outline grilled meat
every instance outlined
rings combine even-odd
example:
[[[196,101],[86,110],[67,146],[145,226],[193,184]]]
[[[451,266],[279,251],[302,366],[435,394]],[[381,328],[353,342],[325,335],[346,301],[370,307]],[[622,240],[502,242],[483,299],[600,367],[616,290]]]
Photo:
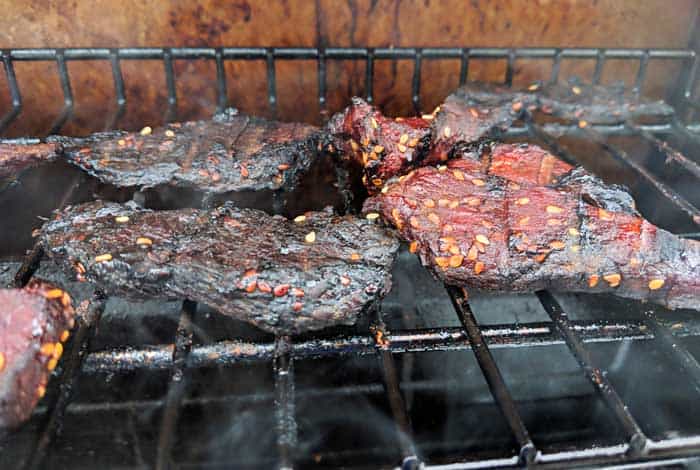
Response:
[[[95,134],[86,138],[50,137],[48,141],[62,144],[67,160],[104,182],[120,187],[134,187],[140,189],[163,187],[177,187],[191,189],[209,195],[258,191],[291,191],[316,159],[322,148],[322,132],[313,126],[297,123],[283,123],[242,115],[230,109],[210,120],[170,124],[160,129],[144,128],[139,134],[120,131]]]
[[[629,92],[625,92],[624,85],[618,84],[605,86],[584,84],[573,78],[568,84],[557,83],[544,85],[536,84],[530,86],[527,90],[533,92],[529,100],[534,103],[539,111],[569,121],[577,121],[588,124],[617,124],[629,121],[642,121],[652,119],[667,119],[673,115],[673,108],[661,100],[655,101],[636,96]]]
[[[449,161],[446,166],[420,168],[388,184],[385,191],[367,200],[364,210],[378,212],[398,229],[402,237],[439,278],[448,284],[495,291],[524,292],[545,289],[557,291],[609,292],[619,296],[652,301],[670,308],[700,308],[700,243],[680,238],[647,222],[636,213],[632,199],[620,188],[607,186],[579,168],[561,176],[554,186],[541,186],[539,172],[525,178],[518,165],[511,171],[507,162],[498,168],[498,176],[487,174],[469,156]]]
[[[17,176],[23,170],[36,166],[45,162],[49,162],[55,160],[60,152],[60,145],[53,143],[32,144],[10,143],[0,143],[0,178],[13,177]]]
[[[334,216],[329,212],[310,212],[291,221],[280,216],[271,216],[258,210],[234,208],[230,203],[213,210],[182,210],[153,212],[112,203],[96,202],[66,208],[44,227],[42,240],[50,256],[61,261],[67,269],[75,270],[80,278],[94,282],[106,292],[134,299],[160,298],[187,299],[207,304],[225,314],[251,323],[264,330],[279,333],[296,333],[337,325],[353,324],[363,309],[390,287],[390,270],[398,245],[397,241],[372,222],[355,218]]]
[[[513,112],[527,111],[531,113],[538,111],[564,120],[577,122],[582,121],[588,124],[618,124],[627,121],[636,121],[652,119],[667,119],[673,115],[673,108],[661,100],[655,101],[636,96],[625,90],[622,84],[608,85],[604,86],[585,84],[576,79],[571,79],[567,84],[557,83],[546,84],[536,83],[522,90],[516,90],[503,86],[479,83],[469,83],[461,87],[447,98],[446,102],[457,106],[457,114],[460,108],[469,108],[482,109],[482,113],[487,115],[476,122],[481,123],[487,120],[498,122],[499,115],[504,125],[508,124],[507,105],[513,106]],[[474,121],[470,119],[462,120],[456,119],[450,127],[473,129]],[[467,131],[462,141],[469,142],[474,140]],[[472,132],[471,135],[480,135]]]
[[[343,111],[333,116],[328,125],[329,132],[336,138],[336,145],[342,149],[338,154],[363,169],[362,181],[371,193],[378,191],[389,178],[404,173],[414,167],[430,163],[424,161],[430,141],[430,121],[420,118],[389,118],[360,98],[352,98],[352,104]]]
[[[500,132],[505,131],[512,123],[523,115],[527,95],[512,91],[505,93],[500,88],[488,86],[484,89],[477,85],[465,85],[447,97],[444,103],[437,108],[431,130],[431,153],[435,156],[428,161],[446,161],[456,149],[465,147],[470,148],[481,142],[486,138],[498,136]]]
[[[463,86],[450,95],[433,113],[417,118],[389,118],[361,99],[354,98],[351,105],[331,119],[328,129],[350,160],[363,169],[363,182],[371,194],[378,192],[388,179],[405,173],[417,167],[442,163],[466,150],[475,150],[489,139],[497,138],[515,121],[537,111],[563,119],[577,122],[583,126],[590,124],[611,124],[650,118],[666,118],[672,115],[672,108],[662,101],[651,101],[625,94],[623,88],[586,85],[573,81],[569,85],[553,84],[543,86],[538,83],[520,91],[496,85],[472,83]]]
[[[17,426],[29,417],[34,407],[44,394],[49,377],[62,353],[63,346],[74,323],[71,299],[64,291],[42,281],[34,280],[24,289],[0,289],[0,302],[3,306],[3,313],[0,317],[0,428]]]

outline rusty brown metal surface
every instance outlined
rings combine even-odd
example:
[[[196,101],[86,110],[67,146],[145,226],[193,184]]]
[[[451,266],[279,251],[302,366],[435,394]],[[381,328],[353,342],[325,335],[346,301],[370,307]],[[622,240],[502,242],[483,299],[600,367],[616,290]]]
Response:
[[[402,46],[473,46],[686,47],[699,4],[693,0],[663,1],[609,0],[589,1],[561,0],[469,1],[335,0],[261,2],[206,0],[201,2],[125,1],[66,2],[48,1],[17,2],[0,0],[0,48],[42,47],[235,46],[362,46],[379,47]],[[4,134],[12,136],[45,134],[63,105],[55,62],[15,63],[24,103],[23,113]],[[75,117],[61,131],[66,134],[81,134],[104,129],[108,114],[114,110],[112,75],[106,60],[68,63],[76,104]],[[167,103],[163,65],[157,61],[140,64],[124,60],[122,64],[127,97],[127,110],[116,126],[129,129],[162,122]],[[296,61],[277,65],[278,118],[313,122],[318,120],[316,67],[312,62]],[[178,120],[209,116],[216,106],[215,63],[203,60],[175,60],[174,65],[178,99]],[[226,61],[229,103],[251,113],[267,115],[265,62]],[[413,111],[410,98],[413,64],[408,61],[379,60],[375,66],[374,92],[376,101],[388,114],[407,114]],[[346,104],[351,95],[364,93],[364,63],[329,60],[327,82],[329,111],[334,111]],[[425,109],[433,108],[458,82],[458,60],[433,60],[423,62],[421,100]],[[651,61],[645,95],[664,96],[673,81],[667,78],[679,69],[666,63]],[[516,61],[515,84],[549,76],[549,62],[541,60]],[[468,78],[494,81],[503,79],[505,61],[471,61]],[[638,64],[614,60],[604,69],[603,82],[621,79],[631,84]],[[591,78],[594,61],[562,61],[561,79],[574,75]],[[10,105],[4,73],[0,79],[0,111],[5,112]]]

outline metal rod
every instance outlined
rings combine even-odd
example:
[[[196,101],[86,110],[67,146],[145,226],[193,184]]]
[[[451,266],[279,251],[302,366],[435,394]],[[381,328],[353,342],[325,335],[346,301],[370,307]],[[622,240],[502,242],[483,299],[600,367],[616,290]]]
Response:
[[[632,92],[638,98],[641,93],[645,80],[648,67],[649,57],[648,52],[645,52],[640,59],[639,66]]]
[[[324,51],[320,51],[319,54],[317,63],[318,91],[319,111],[324,122],[327,116],[326,87],[327,87],[326,82],[326,55]]]
[[[594,139],[617,160],[621,162],[633,170],[655,188],[659,193],[680,210],[688,215],[695,224],[700,225],[700,211],[683,197],[674,190],[661,181],[651,172],[633,159],[628,156],[626,152],[609,144],[599,137]],[[595,133],[592,129],[584,131]]]
[[[172,59],[172,55],[169,49],[164,51],[163,58],[165,76],[168,95],[167,102],[167,109],[165,115],[165,122],[171,122],[177,119],[177,97],[174,73]]]
[[[421,85],[422,51],[418,50],[414,58],[414,67],[412,79],[412,101],[415,114],[420,115],[421,113],[421,106],[420,95]]]
[[[506,58],[512,53],[517,57],[528,58],[552,58],[559,53],[563,58],[584,59],[595,59],[600,50],[604,50],[608,57],[617,59],[638,60],[648,51],[638,48],[613,48],[609,49],[589,48],[509,48],[479,47],[472,49],[474,58]],[[10,59],[22,61],[54,61],[58,51],[62,50],[68,60],[108,60],[112,50],[104,48],[17,48],[9,51]],[[162,59],[165,47],[129,47],[117,49],[120,58],[127,60]],[[252,47],[223,47],[223,54],[225,59],[250,60],[266,59],[268,49]],[[304,60],[317,58],[319,52],[318,48],[277,47],[270,49],[277,58],[292,60]],[[173,57],[180,59],[191,59],[200,58],[215,59],[216,48],[208,47],[183,47],[171,49]],[[648,50],[650,58],[655,59],[685,60],[694,58],[695,51],[689,49],[679,49],[660,48]],[[360,59],[365,57],[371,48],[356,47],[330,48],[326,50],[329,58],[338,59]],[[416,49],[409,47],[376,48],[377,58],[387,59],[413,58]],[[425,49],[425,57],[432,59],[460,58],[461,49],[452,47],[434,47]]]
[[[4,66],[7,82],[10,90],[11,104],[12,108],[0,119],[0,132],[4,131],[7,127],[20,113],[22,109],[22,100],[13,65],[11,58],[11,54],[5,51],[2,55],[2,61]]]
[[[390,343],[383,320],[381,310],[375,309],[377,318],[375,324],[370,328],[378,355],[383,374],[383,381],[384,389],[392,414],[396,429],[398,442],[402,457],[401,470],[418,469],[421,463],[418,457],[413,441],[413,433],[409,415],[401,390],[399,377],[393,355],[389,347]]]
[[[181,311],[179,322],[176,332],[176,339],[172,354],[172,361],[173,367],[160,426],[155,467],[159,470],[164,470],[171,466],[171,453],[182,401],[187,386],[186,365],[186,360],[192,346],[193,336],[192,323],[198,304],[189,300],[184,300]]]
[[[680,363],[685,373],[694,383],[695,390],[700,392],[700,364],[693,354],[679,342],[679,338],[676,338],[668,328],[660,324],[654,314],[650,311],[645,311],[646,323],[652,332],[656,341],[664,346],[667,351]]]
[[[620,397],[607,377],[606,373],[594,365],[594,361],[581,340],[571,326],[568,316],[557,301],[548,291],[538,291],[537,296],[570,350],[586,375],[611,411],[612,411],[627,437],[632,455],[642,455],[645,451],[647,438],[636,420],[629,412],[627,406]]]
[[[277,445],[279,456],[279,469],[292,469],[294,465],[294,459],[298,445],[297,430],[297,424],[295,414],[295,405],[294,362],[291,352],[291,342],[289,336],[280,336],[275,338],[275,346],[273,366],[275,377],[274,387],[275,395],[275,410],[277,437]]]
[[[112,71],[115,97],[117,108],[113,114],[108,119],[106,126],[106,130],[112,130],[124,113],[126,108],[126,100],[124,82],[119,60],[119,55],[117,50],[112,50],[109,56]]]
[[[460,288],[448,287],[448,292],[460,320],[469,338],[472,349],[493,396],[509,426],[519,447],[519,460],[523,465],[528,465],[534,462],[537,454],[537,450],[519,413],[516,404],[509,391],[479,327],[468,304],[466,291]]]
[[[57,134],[70,117],[72,117],[74,104],[73,101],[73,96],[65,60],[65,57],[63,53],[59,51],[56,58],[58,71],[62,90],[64,98],[64,106],[59,115],[53,123],[49,132],[51,134]]]
[[[512,87],[516,56],[513,50],[509,53],[508,57],[506,71],[504,80],[504,84],[509,87]]]
[[[272,49],[268,49],[266,56],[266,73],[268,88],[268,101],[272,116],[275,117],[277,113],[276,79],[275,58]]]
[[[227,86],[225,68],[223,60],[223,52],[222,48],[217,48],[215,57],[216,65],[217,89],[217,112],[222,112],[228,105],[228,101]]]
[[[555,83],[558,81],[560,69],[562,55],[561,51],[557,51],[553,58],[551,73],[550,78],[550,83]]]
[[[469,61],[469,57],[470,51],[468,48],[464,48],[460,57],[460,66],[459,85],[462,86],[466,83],[468,77]]]
[[[83,368],[85,373],[98,373],[145,369],[167,369],[172,367],[172,344],[147,347],[99,351],[90,353],[84,362]],[[270,361],[274,356],[274,345],[270,343],[257,343],[241,341],[221,341],[213,344],[193,346],[188,358],[188,367],[224,366],[246,361]],[[390,343],[388,349],[394,353],[465,350],[472,346],[462,328],[443,328],[439,329],[422,329],[392,332],[388,337]],[[491,349],[505,349],[526,347],[560,345],[565,343],[548,324],[533,323],[521,326],[505,325],[496,325],[482,328],[482,333]],[[295,358],[319,358],[333,356],[375,354],[374,342],[365,336],[348,336],[336,338],[308,340],[292,344],[292,353]],[[585,342],[617,342],[623,339],[633,340],[650,339],[651,335],[644,323],[621,323],[607,324],[597,321],[574,324],[575,331],[579,333]],[[688,324],[674,332],[677,337],[700,336],[700,322],[693,324]]]
[[[371,49],[367,51],[366,60],[365,90],[366,100],[368,103],[372,104],[374,99],[373,94],[374,68],[374,51]]]
[[[592,82],[595,85],[601,84],[600,83],[605,62],[605,51],[606,50],[602,49],[597,51],[595,57],[596,61],[595,66]]]
[[[14,287],[19,288],[26,286],[31,278],[38,268],[41,260],[44,254],[44,250],[42,246],[39,242],[36,242],[30,251],[24,258],[20,267],[14,277]]]
[[[29,469],[40,468],[48,450],[55,436],[60,432],[67,407],[72,397],[75,383],[81,371],[81,364],[88,351],[93,332],[105,308],[106,298],[102,292],[96,291],[91,302],[81,315],[80,306],[77,310],[78,330],[73,336],[69,355],[63,372],[61,376],[58,394],[54,402],[49,405],[48,419],[43,427],[30,458],[24,467]]]

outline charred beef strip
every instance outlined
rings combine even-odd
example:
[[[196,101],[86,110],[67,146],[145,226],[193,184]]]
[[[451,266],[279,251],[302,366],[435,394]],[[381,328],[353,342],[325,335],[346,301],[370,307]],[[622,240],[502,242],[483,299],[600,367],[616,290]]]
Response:
[[[0,317],[0,428],[8,428],[17,426],[31,415],[32,410],[45,393],[48,379],[63,351],[63,343],[69,338],[69,331],[74,325],[74,313],[70,296],[62,290],[48,283],[33,279],[26,288],[20,289],[0,289],[0,302],[3,306],[3,313]]]
[[[463,86],[447,97],[434,113],[434,118],[431,128],[431,153],[434,157],[428,160],[432,163],[439,161],[443,162],[449,159],[455,150],[463,148],[472,148],[487,138],[498,136],[500,132],[504,131],[515,121],[523,115],[525,106],[528,102],[528,96],[522,93],[509,90],[496,86],[472,84]]]
[[[623,84],[615,84],[606,86],[585,84],[576,79],[572,79],[566,84],[558,83],[542,85],[537,83],[529,86],[527,91],[532,92],[530,102],[534,101],[538,111],[569,121],[578,121],[584,126],[588,124],[619,124],[628,121],[639,121],[667,119],[673,116],[673,108],[661,100],[651,100],[634,95],[630,92],[625,90]]]
[[[60,153],[61,147],[56,143],[25,144],[17,143],[0,143],[0,178],[13,177],[17,176],[21,171],[56,159]]]
[[[283,123],[240,114],[235,110],[229,109],[210,120],[168,124],[163,128],[152,130],[149,126],[137,133],[119,131],[94,134],[86,138],[50,137],[49,142],[61,144],[68,161],[104,182],[119,187],[132,187],[143,189],[170,186],[192,189],[208,195],[254,191],[291,191],[316,159],[322,149],[323,132],[316,127],[299,123]]]
[[[336,145],[342,150],[337,153],[349,163],[363,169],[362,180],[370,193],[378,191],[389,178],[402,174],[417,166],[430,163],[423,161],[430,144],[430,121],[422,118],[390,118],[383,115],[378,109],[356,96],[345,110],[333,116],[328,125],[328,131],[335,137]]]
[[[74,270],[79,278],[93,282],[107,293],[136,300],[153,298],[186,299],[204,303],[227,315],[249,322],[266,331],[289,334],[331,326],[353,324],[366,306],[389,289],[391,267],[399,243],[383,229],[369,221],[352,217],[333,216],[329,211],[308,213],[292,221],[280,216],[272,216],[257,210],[236,208],[230,203],[212,210],[189,209],[157,212],[132,208],[114,203],[95,202],[66,208],[45,226],[41,238],[50,256],[60,261],[66,269]]]
[[[600,181],[580,170],[568,173],[554,186],[533,185],[521,179],[517,184],[518,172],[510,179],[505,164],[498,177],[476,169],[473,158],[460,158],[439,167],[423,167],[389,183],[386,190],[365,201],[365,210],[379,213],[396,227],[402,237],[439,278],[448,284],[483,290],[515,292],[530,292],[542,289],[557,291],[608,292],[623,297],[646,300],[672,308],[700,308],[700,242],[680,238],[649,223],[635,212],[631,200],[622,189],[603,185]]]

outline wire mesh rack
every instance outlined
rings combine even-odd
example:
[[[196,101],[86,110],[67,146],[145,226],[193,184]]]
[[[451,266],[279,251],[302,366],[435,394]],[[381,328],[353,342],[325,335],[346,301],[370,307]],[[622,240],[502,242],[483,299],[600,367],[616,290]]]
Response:
[[[434,467],[423,461],[412,440],[413,430],[395,360],[397,355],[411,352],[472,350],[490,391],[517,445],[516,453],[505,458],[479,460],[467,455],[444,468],[498,467],[621,464],[632,462],[681,463],[700,456],[700,435],[657,440],[648,436],[586,346],[589,342],[652,341],[677,361],[688,380],[700,387],[700,365],[691,352],[678,342],[679,337],[700,336],[700,322],[686,322],[681,328],[671,329],[649,312],[630,322],[572,321],[552,294],[538,291],[537,296],[550,321],[524,325],[481,326],[475,318],[463,289],[446,287],[461,327],[429,328],[389,331],[382,327],[381,311],[368,334],[330,338],[298,338],[281,336],[270,342],[253,342],[231,339],[203,345],[194,344],[192,324],[198,306],[189,300],[183,301],[176,334],[171,343],[139,348],[90,351],[90,342],[105,306],[106,297],[98,293],[80,319],[65,360],[58,393],[46,406],[47,419],[24,467],[39,468],[58,434],[79,375],[108,372],[121,373],[134,369],[167,370],[170,374],[169,390],[163,399],[124,403],[76,404],[74,412],[123,407],[163,408],[157,448],[156,468],[169,468],[180,406],[188,400],[185,391],[192,369],[208,366],[226,366],[241,362],[268,362],[274,373],[274,409],[278,454],[274,459],[281,468],[294,468],[298,458],[297,417],[295,406],[295,360],[358,355],[376,357],[383,374],[383,392],[387,398],[398,434],[402,468]],[[417,113],[421,113],[421,67],[425,60],[452,59],[460,61],[459,84],[467,82],[471,59],[505,59],[507,64],[503,84],[512,85],[516,63],[522,59],[550,59],[552,71],[542,80],[557,81],[562,59],[596,60],[592,83],[599,83],[606,60],[621,59],[639,63],[632,91],[638,95],[644,84],[649,62],[659,59],[676,61],[682,64],[672,102],[678,113],[669,122],[641,125],[598,125],[586,130],[595,134],[669,137],[698,142],[691,117],[700,106],[692,97],[699,62],[694,50],[656,49],[460,48],[225,48],[17,49],[0,51],[13,106],[0,120],[0,133],[23,111],[21,90],[12,65],[17,61],[55,61],[65,104],[50,130],[57,134],[74,113],[74,97],[66,61],[108,61],[111,67],[117,109],[109,121],[113,125],[125,111],[126,99],[120,63],[127,60],[163,60],[167,93],[166,121],[176,114],[178,103],[173,63],[175,59],[202,59],[216,62],[217,110],[229,106],[224,62],[258,60],[266,62],[267,98],[273,111],[276,105],[276,64],[288,60],[315,60],[318,77],[318,101],[322,114],[326,114],[326,63],[334,59],[366,62],[365,85],[366,99],[372,103],[375,60],[406,59],[413,61],[411,104]],[[548,454],[537,447],[493,355],[492,350],[555,344],[566,346],[607,407],[612,419],[624,430],[625,442],[618,446],[585,448]],[[667,183],[617,148],[609,147],[610,155],[656,189],[668,202],[694,222],[700,223],[700,210]],[[509,137],[535,136],[550,141],[569,130],[564,124],[528,125],[508,130]],[[37,245],[27,255],[14,280],[17,287],[25,286],[42,261],[43,249]],[[692,171],[696,164],[687,159],[680,163]]]

